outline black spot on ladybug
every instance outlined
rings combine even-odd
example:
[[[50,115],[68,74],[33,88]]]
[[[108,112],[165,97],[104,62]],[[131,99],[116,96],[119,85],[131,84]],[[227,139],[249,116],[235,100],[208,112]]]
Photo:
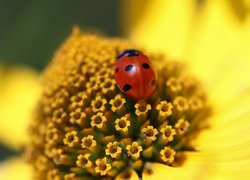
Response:
[[[149,64],[145,63],[144,64],[143,62],[142,67],[146,69],[150,68]]]
[[[156,80],[152,80],[151,83],[154,87],[156,84]]]
[[[127,72],[132,70],[134,66],[132,65],[128,65],[125,67],[125,71],[127,71]]]
[[[117,73],[119,69],[117,67],[116,69],[116,73]]]
[[[127,84],[126,83],[123,87],[123,89],[125,92],[128,91],[132,88],[131,85]]]

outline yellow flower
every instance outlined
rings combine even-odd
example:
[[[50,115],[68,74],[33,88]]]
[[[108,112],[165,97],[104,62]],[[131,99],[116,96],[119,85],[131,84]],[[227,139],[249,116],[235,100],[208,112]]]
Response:
[[[193,83],[186,84],[184,69],[181,64],[168,60],[163,56],[147,53],[154,65],[154,69],[158,77],[157,90],[149,99],[137,101],[133,100],[121,92],[115,84],[114,75],[105,69],[113,69],[117,56],[127,48],[138,48],[128,41],[103,37],[94,35],[88,35],[81,32],[79,28],[74,28],[72,34],[59,49],[56,53],[51,63],[42,76],[43,91],[34,114],[33,120],[29,129],[30,141],[27,145],[26,150],[27,159],[33,167],[37,179],[57,177],[58,178],[83,178],[87,177],[98,178],[104,176],[110,178],[116,178],[126,169],[132,174],[132,169],[141,177],[142,170],[149,167],[150,162],[157,162],[171,166],[180,166],[185,157],[184,152],[196,148],[189,143],[202,128],[202,124],[206,121],[209,111],[206,95],[199,83],[189,76]],[[176,78],[182,87],[177,94],[167,91],[167,83],[170,78]],[[201,100],[201,107],[195,111],[189,109],[189,100],[194,97]],[[164,141],[163,137],[157,135],[162,131],[169,141]],[[84,68],[90,64],[95,68],[91,71]],[[79,76],[84,76],[84,84]],[[170,130],[170,135],[166,130],[167,126]],[[105,79],[100,81],[97,79]]]
[[[131,45],[125,42],[117,40],[100,39],[95,36],[72,35],[68,41],[61,47],[62,55],[59,50],[54,58],[54,62],[66,54],[68,58],[76,61],[63,61],[55,66],[51,65],[43,77],[43,92],[30,132],[32,142],[26,152],[30,157],[31,163],[35,169],[35,177],[39,179],[52,178],[58,178],[73,179],[80,175],[75,172],[98,177],[103,176],[110,176],[119,179],[139,179],[137,172],[145,179],[196,179],[201,177],[205,179],[248,179],[250,167],[250,145],[248,132],[249,106],[250,95],[249,90],[249,63],[247,59],[250,55],[248,50],[250,21],[241,24],[235,20],[226,1],[217,1],[211,0],[198,9],[194,1],[183,1],[182,3],[174,1],[151,1],[134,28],[131,32],[131,38],[139,44],[143,44],[147,50],[144,52],[164,51],[172,58],[187,60],[190,69],[202,80],[214,112],[207,122],[207,101],[198,82],[190,77],[176,76],[174,70],[183,71],[181,66],[170,61],[157,63],[157,59],[162,61],[166,58],[150,55],[160,76],[158,81],[161,94],[172,95],[167,99],[161,96],[152,96],[149,102],[136,102],[128,112],[127,105],[127,99],[117,92],[114,80],[110,78],[113,73],[104,70],[96,72],[99,63],[104,60],[103,69],[109,69],[113,64],[106,60],[115,56],[113,48],[117,48],[117,53]],[[76,52],[74,47],[83,47],[84,41],[97,42],[96,50],[86,58],[90,63],[80,66],[83,57],[79,55],[87,50],[82,48],[80,53]],[[120,140],[119,145],[122,149],[121,153],[127,153],[128,157],[120,155],[114,159],[103,154],[108,144]],[[124,120],[118,127],[122,129],[125,124],[126,133],[117,134],[115,124],[111,127],[109,123]],[[143,142],[147,130],[152,130],[150,143]],[[71,115],[75,121],[66,121],[70,116],[69,112],[76,112]],[[195,87],[195,93],[190,96],[190,87]],[[64,166],[67,172],[61,171],[57,165]],[[63,88],[57,88],[58,81],[62,83]],[[42,117],[46,117],[48,123],[44,125]],[[64,142],[65,147],[61,148],[60,142]],[[78,75],[80,71],[87,79]],[[204,129],[208,121],[210,128]],[[97,98],[96,93],[106,100]],[[123,161],[128,162],[129,166],[125,166]],[[93,59],[100,62],[91,63]],[[163,72],[170,75],[164,77]],[[82,90],[84,95],[78,95]],[[66,105],[69,109],[65,112]],[[82,139],[82,144],[77,143]],[[96,73],[95,77],[91,76]]]

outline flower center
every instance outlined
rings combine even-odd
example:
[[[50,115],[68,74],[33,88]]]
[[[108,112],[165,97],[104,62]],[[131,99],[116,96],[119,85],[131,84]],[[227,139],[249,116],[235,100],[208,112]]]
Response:
[[[118,124],[121,129],[125,127],[126,127],[126,121],[125,120],[121,120],[121,122],[120,120]]]
[[[158,77],[157,82],[157,90],[150,98],[143,101],[135,101],[121,92],[117,86],[113,76],[116,58],[121,51],[133,47],[130,43],[122,40],[101,38],[91,35],[83,35],[76,29],[72,36],[62,45],[53,58],[53,62],[43,74],[43,93],[30,128],[31,141],[26,150],[29,160],[34,167],[36,179],[67,178],[84,179],[105,177],[111,179],[116,177],[131,178],[131,169],[135,170],[140,177],[143,170],[150,171],[147,165],[151,162],[158,162],[170,166],[181,166],[184,159],[183,155],[185,151],[195,149],[190,144],[194,134],[201,130],[200,122],[204,123],[209,113],[209,108],[206,104],[206,95],[197,81],[184,73],[183,66],[177,63],[166,60],[163,56],[149,55]]]

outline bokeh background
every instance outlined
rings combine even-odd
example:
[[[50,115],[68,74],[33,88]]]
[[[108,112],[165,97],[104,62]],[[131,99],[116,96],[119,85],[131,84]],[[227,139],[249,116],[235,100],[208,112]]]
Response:
[[[71,30],[73,25],[78,25],[88,31],[96,31],[107,35],[114,36],[120,35],[122,31],[119,31],[119,8],[121,1],[111,0],[104,1],[88,0],[74,0],[70,1],[66,0],[24,0],[20,1],[16,0],[0,0],[0,63],[11,65],[12,64],[23,64],[28,65],[39,70],[43,69],[49,60],[53,53],[53,52],[63,40],[67,37]]]
[[[122,33],[119,22],[121,13],[120,8],[122,1],[112,0],[107,0],[103,1],[97,0],[73,0],[71,1],[65,0],[0,0],[0,65],[7,67],[16,66],[28,66],[38,71],[42,71],[51,58],[55,50],[60,44],[70,33],[73,25],[78,25],[88,31],[95,32],[111,36],[120,36]],[[0,160],[4,160],[10,156],[19,153],[12,150],[0,143]]]

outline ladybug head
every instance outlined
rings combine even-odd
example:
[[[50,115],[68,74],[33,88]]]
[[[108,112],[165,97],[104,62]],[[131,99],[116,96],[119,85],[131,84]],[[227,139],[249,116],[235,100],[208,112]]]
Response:
[[[117,60],[118,60],[123,57],[126,56],[130,56],[128,57],[135,56],[139,56],[140,52],[136,50],[130,49],[126,50],[125,49],[122,53],[117,56]]]

